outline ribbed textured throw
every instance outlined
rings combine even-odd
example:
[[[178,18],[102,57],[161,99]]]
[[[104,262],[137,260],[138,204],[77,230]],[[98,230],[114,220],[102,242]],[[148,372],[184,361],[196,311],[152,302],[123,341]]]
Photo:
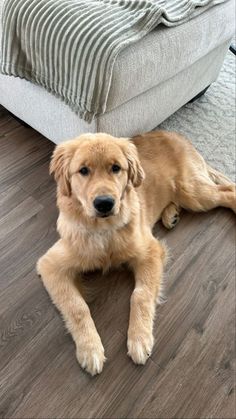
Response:
[[[90,122],[95,116],[102,114],[106,111],[106,104],[112,77],[112,70],[118,53],[128,45],[139,40],[160,23],[170,26],[177,25],[191,18],[195,9],[201,6],[203,11],[207,8],[226,0],[101,0],[4,0],[2,23],[3,28],[0,69],[3,74],[21,77],[40,85],[59,97],[84,119]]]

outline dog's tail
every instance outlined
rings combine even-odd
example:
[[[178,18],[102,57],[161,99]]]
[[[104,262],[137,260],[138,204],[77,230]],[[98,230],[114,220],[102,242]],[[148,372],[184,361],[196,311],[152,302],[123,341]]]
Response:
[[[216,170],[209,165],[207,165],[208,174],[215,184],[220,185],[231,185],[234,183],[229,178],[220,172]]]

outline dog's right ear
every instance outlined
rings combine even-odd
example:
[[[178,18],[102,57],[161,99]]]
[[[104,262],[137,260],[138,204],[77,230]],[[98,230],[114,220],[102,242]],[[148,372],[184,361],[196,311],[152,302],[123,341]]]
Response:
[[[71,146],[68,141],[68,143],[64,143],[57,146],[54,151],[52,157],[50,165],[50,174],[54,174],[54,177],[59,186],[60,189],[63,195],[70,196],[71,194],[70,177],[69,168],[70,162],[74,154],[75,148]]]

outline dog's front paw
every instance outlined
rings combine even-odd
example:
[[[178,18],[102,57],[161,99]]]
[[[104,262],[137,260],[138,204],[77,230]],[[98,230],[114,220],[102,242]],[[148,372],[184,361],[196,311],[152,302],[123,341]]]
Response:
[[[149,334],[132,336],[128,338],[127,346],[128,348],[128,354],[132,359],[135,364],[140,364],[144,365],[150,356],[152,352],[154,341],[152,333]]]
[[[103,366],[105,362],[106,359],[104,354],[104,350],[103,346],[101,342],[90,342],[92,343],[81,344],[77,344],[76,354],[77,358],[78,361],[82,368],[84,369],[93,376],[102,372]]]
[[[43,259],[43,257],[42,257],[37,261],[36,268],[36,272],[39,277],[43,276],[42,275],[41,270],[41,266]]]

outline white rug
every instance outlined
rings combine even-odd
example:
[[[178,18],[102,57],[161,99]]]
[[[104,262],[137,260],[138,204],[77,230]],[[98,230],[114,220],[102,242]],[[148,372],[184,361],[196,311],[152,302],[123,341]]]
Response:
[[[228,175],[235,183],[236,175],[236,153],[235,130],[235,68],[236,57],[233,53],[229,51],[226,57],[219,76],[216,82],[212,84],[205,94],[193,103],[184,106],[160,125],[156,129],[162,129],[173,130],[181,133],[190,139],[197,149],[212,166]]]

